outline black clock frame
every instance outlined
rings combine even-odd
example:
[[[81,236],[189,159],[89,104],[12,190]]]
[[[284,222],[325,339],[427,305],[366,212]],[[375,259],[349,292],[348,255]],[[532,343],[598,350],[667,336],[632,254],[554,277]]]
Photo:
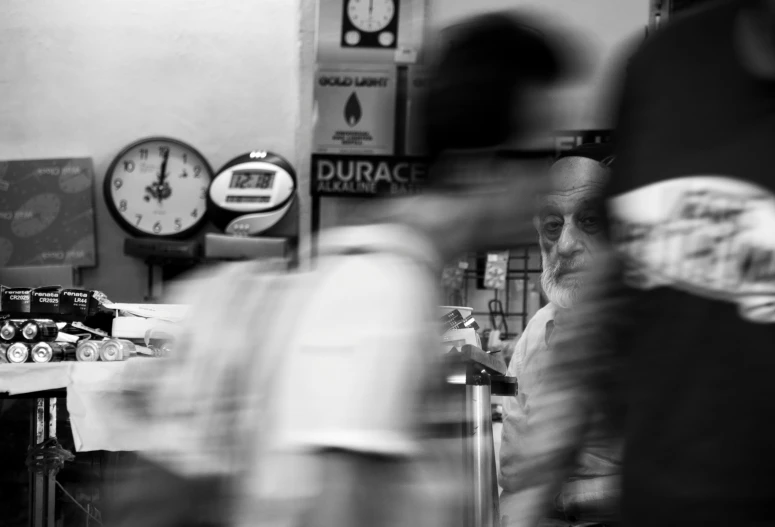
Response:
[[[232,159],[222,166],[212,178],[210,186],[207,193],[207,205],[208,215],[215,226],[223,231],[230,222],[237,218],[252,212],[242,212],[230,211],[219,206],[212,198],[211,191],[212,185],[217,177],[226,170],[234,166],[250,162],[264,162],[275,165],[284,170],[290,175],[294,183],[294,190],[288,198],[272,207],[261,210],[260,213],[270,213],[281,209],[294,199],[298,190],[298,178],[296,172],[290,162],[280,155],[266,150],[263,157],[253,157],[254,152],[241,155]]]
[[[356,28],[349,18],[348,11],[350,0],[342,0],[342,27],[340,33],[340,46],[345,49],[372,49],[395,50],[398,46],[398,38],[400,10],[400,0],[393,0],[395,9],[393,18],[389,24],[382,30],[377,32],[366,32]],[[394,39],[391,45],[384,46],[379,43],[379,33],[385,31],[393,31]],[[351,45],[346,42],[345,36],[348,31],[356,31],[361,35],[361,39],[358,44]]]
[[[192,236],[200,231],[208,221],[208,203],[206,200],[205,211],[198,220],[190,227],[177,233],[169,234],[153,234],[138,229],[122,216],[112,199],[111,188],[115,169],[122,158],[130,151],[146,143],[155,142],[163,142],[170,143],[189,150],[200,157],[204,165],[204,169],[209,176],[211,184],[214,178],[214,173],[207,159],[195,148],[189,144],[179,140],[163,136],[150,136],[136,141],[123,148],[114,158],[106,172],[103,184],[103,194],[106,205],[110,213],[121,228],[134,236],[141,237],[149,237],[153,239],[184,239]]]

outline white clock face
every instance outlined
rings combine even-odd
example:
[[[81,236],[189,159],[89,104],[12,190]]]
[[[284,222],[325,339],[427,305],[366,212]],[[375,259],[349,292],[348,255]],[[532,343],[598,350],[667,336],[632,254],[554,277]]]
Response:
[[[178,235],[193,228],[202,221],[206,211],[206,195],[212,177],[206,161],[191,148],[179,143],[162,140],[148,140],[132,147],[117,159],[112,172],[106,176],[109,180],[109,199],[120,217],[130,226],[141,234],[156,236]]]
[[[372,33],[380,31],[389,25],[395,15],[395,4],[393,0],[349,0],[347,11],[348,16],[352,24],[361,31]]]

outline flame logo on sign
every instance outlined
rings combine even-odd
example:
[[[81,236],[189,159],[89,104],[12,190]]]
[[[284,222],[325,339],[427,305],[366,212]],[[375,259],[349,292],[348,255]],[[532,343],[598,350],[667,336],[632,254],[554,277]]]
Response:
[[[354,91],[347,100],[344,110],[344,115],[346,123],[351,127],[352,127],[358,124],[362,117],[362,109],[358,97]]]

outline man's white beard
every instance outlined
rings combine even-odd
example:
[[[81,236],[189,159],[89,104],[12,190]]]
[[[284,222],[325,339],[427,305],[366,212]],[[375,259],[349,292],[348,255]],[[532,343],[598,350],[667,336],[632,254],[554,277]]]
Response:
[[[550,303],[565,309],[573,307],[575,304],[582,286],[582,281],[575,276],[569,280],[565,280],[568,285],[558,283],[556,275],[561,261],[559,258],[552,267],[545,267],[541,275],[541,285]],[[544,254],[543,260],[545,264],[548,260]]]

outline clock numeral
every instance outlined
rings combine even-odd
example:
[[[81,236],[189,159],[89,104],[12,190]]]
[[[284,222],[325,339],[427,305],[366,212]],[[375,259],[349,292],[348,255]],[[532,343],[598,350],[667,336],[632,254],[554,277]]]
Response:
[[[140,214],[136,214],[137,222],[136,220],[136,224],[138,227],[142,219],[142,215]]]
[[[169,153],[169,147],[164,146],[160,146],[159,149],[159,153],[160,157],[163,157]]]
[[[184,169],[180,175],[179,177],[182,178],[187,178],[188,176],[188,175],[185,169]]]
[[[122,188],[123,184],[123,180],[121,179],[115,179],[113,183],[114,186],[116,190],[118,190]]]
[[[129,160],[128,161],[124,161],[124,170],[127,172],[133,172],[135,168],[135,165],[133,161]]]
[[[194,176],[195,178],[199,178],[200,177],[201,169],[202,171],[201,166],[195,166],[194,169]]]
[[[148,149],[144,148],[142,149],[140,149],[140,159],[147,159],[148,157]]]
[[[206,199],[207,189],[208,188],[205,188],[201,189],[200,199]]]
[[[187,164],[187,154],[184,153],[182,156],[183,162],[185,164]]]
[[[199,212],[198,214],[198,209],[194,209],[191,214],[192,217],[194,218],[198,218]]]
[[[127,208],[127,201],[126,199],[122,199],[120,202],[119,206],[119,210],[122,212],[126,212]]]
[[[175,231],[180,231],[182,227],[182,222],[181,218],[176,218],[174,222],[175,227]]]
[[[157,221],[153,226],[153,232],[158,234],[159,233],[161,232],[162,228],[160,221]]]

